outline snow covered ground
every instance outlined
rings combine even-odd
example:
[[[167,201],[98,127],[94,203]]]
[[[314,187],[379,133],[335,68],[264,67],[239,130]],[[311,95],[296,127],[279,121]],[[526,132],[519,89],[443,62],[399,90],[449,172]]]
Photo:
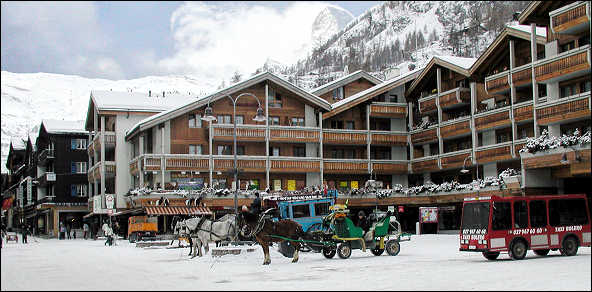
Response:
[[[412,236],[412,241],[401,243],[401,253],[394,257],[384,254],[379,257],[355,249],[350,259],[325,259],[321,254],[301,253],[299,263],[291,263],[291,259],[283,257],[273,246],[271,253],[272,265],[262,266],[263,254],[259,245],[254,252],[236,256],[230,255],[213,259],[210,254],[192,259],[187,257],[188,249],[138,248],[121,239],[117,246],[107,247],[102,240],[59,240],[29,239],[29,244],[5,243],[1,251],[1,290],[219,290],[454,290],[591,290],[591,251],[589,247],[580,248],[577,255],[573,257],[560,256],[558,250],[545,257],[540,257],[529,251],[526,260],[514,261],[504,254],[495,262],[486,261],[479,253],[458,252],[458,235],[439,235]]]

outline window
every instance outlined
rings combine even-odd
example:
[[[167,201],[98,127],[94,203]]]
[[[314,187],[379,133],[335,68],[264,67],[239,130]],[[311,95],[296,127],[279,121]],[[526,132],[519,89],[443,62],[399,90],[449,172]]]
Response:
[[[244,116],[240,115],[237,115],[236,118],[236,123],[237,125],[242,124],[244,124]]]
[[[351,130],[355,129],[355,126],[354,121],[346,121],[345,124],[345,129],[351,129]]]
[[[280,148],[278,147],[270,147],[270,155],[273,156],[280,156]]]
[[[585,81],[580,83],[580,93],[586,92],[590,92],[591,90],[591,81],[589,80]]]
[[[87,172],[87,162],[72,162],[71,165],[71,173],[86,174]]]
[[[308,204],[302,204],[300,205],[294,205],[292,206],[293,214],[293,218],[308,217],[310,217],[310,209]]]
[[[528,226],[528,219],[527,206],[526,201],[522,200],[523,201],[518,201],[514,202],[514,224],[515,224],[514,228],[527,228]]]
[[[241,146],[237,145],[237,155],[245,155],[245,150],[244,146]]]
[[[86,184],[80,184],[78,185],[71,185],[71,196],[74,197],[88,197],[87,186]]]
[[[231,116],[229,115],[218,115],[217,118],[217,123],[220,124],[231,124]]]
[[[509,202],[494,202],[493,206],[492,225],[492,230],[507,230],[511,229],[511,206]]]
[[[279,117],[277,116],[270,116],[269,119],[269,125],[278,125],[280,124],[279,119]]]
[[[306,155],[305,147],[294,147],[293,149],[293,153],[294,157],[305,157]]]
[[[291,120],[291,126],[299,126],[303,127],[304,125],[304,118],[298,117],[293,117]]]
[[[334,100],[340,100],[344,98],[343,87],[340,87],[333,90],[332,95]]]
[[[552,226],[556,226],[577,225],[588,224],[588,220],[586,212],[586,204],[585,199],[565,199],[561,200],[549,200],[549,224]]]
[[[268,100],[268,106],[271,108],[281,108],[282,106],[282,101],[281,94],[277,93],[273,88],[269,88],[269,90],[268,95],[269,93]]]
[[[198,154],[198,155],[202,154],[202,146],[200,145],[189,145],[189,154]]]
[[[571,96],[575,94],[576,94],[576,84],[568,84],[570,85],[561,86],[560,89],[560,97],[562,98]]]
[[[335,159],[342,158],[343,158],[344,154],[342,149],[333,149],[331,153],[332,154],[331,157]]]
[[[314,206],[315,212],[315,216],[322,216],[327,215],[330,213],[329,209],[329,205],[331,205],[327,202],[322,202],[324,203],[316,203]]]
[[[561,50],[561,52],[565,52],[575,48],[575,41],[571,41],[569,42],[564,44],[560,46]]]
[[[344,157],[348,159],[354,159],[355,157],[355,150],[353,149],[346,149],[344,152]]]
[[[201,116],[198,114],[189,114],[188,117],[188,124],[189,128],[200,128],[202,127],[201,120]]]
[[[230,145],[218,145],[217,148],[217,154],[220,155],[232,155],[232,149]]]
[[[578,46],[581,47],[585,45],[590,44],[590,35],[585,35],[578,39]]]
[[[545,227],[547,223],[546,205],[544,200],[537,200],[536,201],[532,201],[529,203],[530,213],[530,222],[531,228]]]
[[[87,147],[87,140],[85,139],[72,139],[71,142],[71,149],[74,150],[86,149]]]
[[[343,129],[343,121],[333,120],[331,122],[331,128],[334,129]]]

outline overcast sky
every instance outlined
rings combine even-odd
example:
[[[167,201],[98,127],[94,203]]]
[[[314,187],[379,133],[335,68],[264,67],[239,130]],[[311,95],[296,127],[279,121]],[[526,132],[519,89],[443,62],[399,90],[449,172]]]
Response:
[[[356,17],[381,2],[376,1],[288,2],[127,2],[1,2],[1,70],[21,73],[44,72],[78,75],[91,78],[130,79],[151,75],[192,74],[209,78],[229,78],[234,69],[248,74],[264,63],[267,57],[289,64],[295,60],[295,51],[310,39],[311,25],[319,11],[328,5],[341,7]]]

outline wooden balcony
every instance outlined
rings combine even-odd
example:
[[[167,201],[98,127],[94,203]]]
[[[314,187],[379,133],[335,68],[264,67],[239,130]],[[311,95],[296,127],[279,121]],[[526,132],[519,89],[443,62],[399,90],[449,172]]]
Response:
[[[314,159],[302,157],[284,157],[280,158],[276,157],[270,157],[270,162],[271,166],[270,171],[275,173],[282,172],[291,173],[314,172],[320,172],[320,159],[316,158]]]
[[[431,171],[439,170],[438,162],[438,158],[436,156],[425,159],[420,160],[422,161],[416,161],[412,162],[412,169],[414,173],[428,172]]]
[[[561,177],[571,177],[575,175],[588,175],[591,173],[590,162],[591,153],[590,146],[588,145],[583,147],[579,146],[574,147],[574,149],[560,147],[555,149],[538,152],[533,154],[531,153],[521,153],[522,164],[525,169],[547,168],[552,167],[552,174],[557,177],[557,172],[565,172]],[[562,163],[561,161],[564,154],[565,154],[568,162]],[[576,161],[576,150],[581,159],[581,161]]]
[[[319,135],[320,133],[318,128],[291,127],[282,127],[270,126],[270,141],[279,142],[319,142]]]
[[[529,105],[525,106],[516,107],[513,109],[514,119],[517,122],[527,121],[532,120],[534,115],[533,113],[533,109],[532,102],[529,102]]]
[[[92,146],[90,144],[87,148],[87,152],[91,155],[93,154],[92,150],[99,152],[101,151],[101,147],[102,147],[100,139],[100,136],[101,132],[97,132],[97,133],[91,142]],[[115,147],[116,143],[116,137],[115,132],[104,132],[105,138],[105,143],[106,149],[111,149]]]
[[[89,182],[93,182],[101,179],[101,165],[104,163],[105,165],[105,178],[108,178],[115,177],[116,173],[116,166],[114,161],[105,161],[105,162],[99,162],[92,167],[87,171],[87,174]]]
[[[489,94],[494,94],[504,92],[510,89],[509,78],[509,71],[504,71],[504,72],[489,76],[488,75],[485,79],[485,84],[486,92]]]
[[[543,60],[535,65],[536,82],[546,83],[560,81],[588,74],[590,74],[590,46],[587,45]]]
[[[443,138],[449,138],[472,133],[471,132],[470,123],[469,119],[465,121],[462,121],[454,123],[449,125],[443,126],[440,129],[440,136]]]
[[[240,157],[237,160],[237,166],[240,172],[265,172],[266,166],[266,157],[256,157],[252,156],[247,158],[238,156]],[[222,158],[218,155],[214,160],[214,171],[230,172],[234,170],[234,161],[231,156]]]
[[[584,30],[589,29],[590,23],[590,16],[586,13],[591,8],[587,7],[591,4],[587,1],[582,1],[582,2],[570,4],[550,12],[549,15],[551,19],[551,28],[553,33],[575,34]]]
[[[265,126],[247,125],[237,125],[236,133],[238,141],[265,141]],[[234,134],[234,130],[233,125],[216,124],[218,125],[212,125],[213,129],[213,140],[220,141],[233,141]]]
[[[486,163],[505,160],[512,159],[511,152],[512,142],[510,141],[493,145],[483,146],[478,148],[475,150],[477,162],[481,164]]]
[[[405,118],[407,115],[407,105],[399,103],[372,103],[370,107],[370,116],[374,117],[397,118]]]
[[[209,159],[207,155],[178,154],[164,154],[165,162],[165,171],[209,171]]]
[[[470,89],[458,87],[445,93],[439,97],[439,101],[440,107],[445,108],[460,104],[466,103],[470,103],[471,96],[470,95]]]
[[[53,159],[55,154],[53,153],[55,153],[54,149],[43,149],[38,156],[38,165],[42,165],[42,166],[46,165],[48,161]]]
[[[160,155],[156,154],[150,154],[145,156],[142,163],[142,167],[144,171],[160,171],[161,169],[161,160]]]
[[[515,156],[519,158],[520,156],[519,152],[526,144],[526,139],[522,139],[514,141],[514,150]]]
[[[496,128],[507,125],[511,125],[511,121],[509,117],[509,107],[501,110],[492,110],[488,112],[477,114],[479,116],[475,118],[475,124],[476,130],[483,130]]]
[[[363,130],[353,130],[323,129],[323,144],[337,144],[360,145],[365,145],[367,140],[367,131]]]
[[[465,159],[471,155],[471,150],[469,149],[464,149],[466,150],[456,151],[461,153],[451,155],[447,153],[442,155],[441,156],[440,161],[442,169],[451,168],[456,168],[463,167],[464,158]],[[471,161],[467,160],[467,165],[471,165]]]
[[[413,144],[420,144],[437,141],[438,139],[436,127],[432,129],[422,130],[421,131],[417,133],[411,134],[411,140]]]
[[[527,64],[520,67],[521,68],[516,68],[512,73],[512,84],[516,87],[532,84],[532,71],[531,64]]]
[[[536,111],[537,117],[537,123],[540,125],[546,125],[566,120],[582,118],[583,117],[589,117],[591,114],[589,100],[590,96],[588,92],[588,95],[575,98],[566,98],[551,102],[544,103],[537,107]]]
[[[419,103],[419,109],[420,113],[424,113],[431,112],[437,110],[436,101],[437,95],[433,95],[421,100],[420,98]]]
[[[408,162],[406,161],[386,160],[388,161],[373,160],[372,165],[373,173],[380,174],[408,174]]]
[[[329,173],[360,174],[369,174],[368,167],[368,160],[358,160],[350,159],[346,160],[330,159],[324,159],[324,173]]]
[[[407,145],[407,134],[403,133],[396,133],[386,132],[372,131],[371,136],[371,145],[385,145],[389,146],[402,145]]]

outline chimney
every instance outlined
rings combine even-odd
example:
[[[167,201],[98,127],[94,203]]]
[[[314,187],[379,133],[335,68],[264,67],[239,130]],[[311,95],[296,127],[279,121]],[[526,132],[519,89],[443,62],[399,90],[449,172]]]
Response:
[[[151,97],[151,90],[149,90],[149,97]]]
[[[163,95],[161,96],[165,97],[165,91],[163,91]]]

